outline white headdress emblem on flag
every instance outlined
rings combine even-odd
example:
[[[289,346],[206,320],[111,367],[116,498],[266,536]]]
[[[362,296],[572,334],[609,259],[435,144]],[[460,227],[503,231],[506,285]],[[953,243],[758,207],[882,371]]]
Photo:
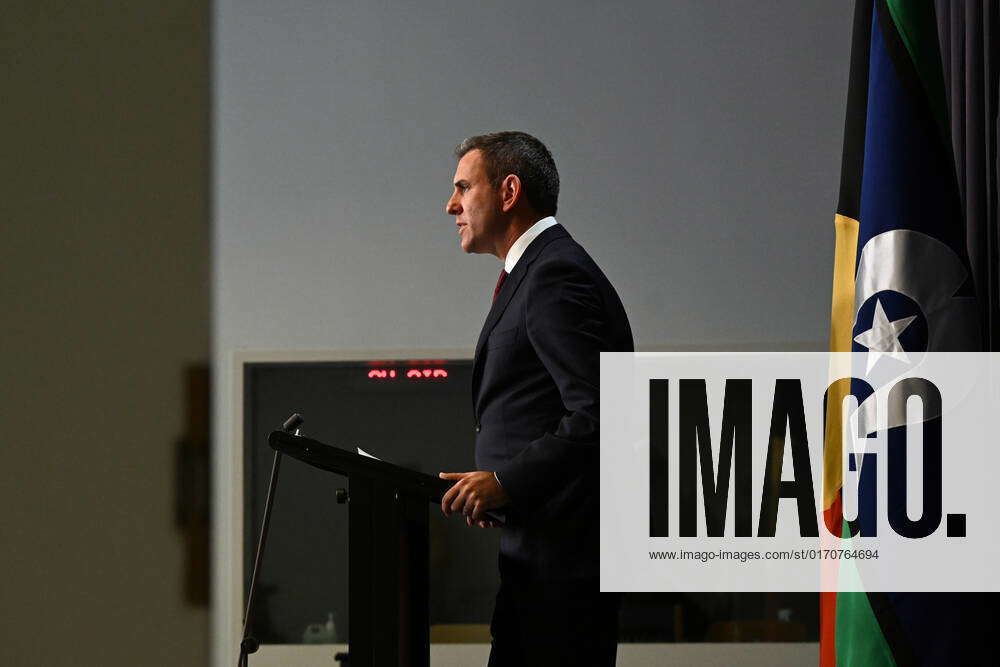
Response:
[[[976,300],[971,296],[955,296],[970,275],[960,257],[946,244],[928,235],[909,229],[896,229],[874,236],[865,245],[858,260],[855,289],[854,341],[868,349],[866,375],[875,392],[860,407],[856,415],[867,433],[875,432],[874,406],[885,399],[881,394],[887,391],[892,379],[904,370],[900,367],[918,363],[922,352],[975,350],[979,348],[980,334]],[[899,339],[911,328],[927,329],[925,335],[909,337],[920,342],[907,348]],[[891,428],[906,423],[905,411],[889,410],[886,427]],[[888,299],[905,305],[903,311],[887,316],[885,304]],[[873,368],[883,359],[893,360],[872,376]]]

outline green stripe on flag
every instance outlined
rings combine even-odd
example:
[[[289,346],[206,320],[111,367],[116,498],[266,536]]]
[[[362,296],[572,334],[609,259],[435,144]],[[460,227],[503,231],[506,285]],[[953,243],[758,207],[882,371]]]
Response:
[[[932,2],[905,0],[885,0],[898,32],[909,53],[928,98],[932,113],[945,137],[949,137],[949,128],[943,75],[934,7]]]
[[[859,591],[843,591],[838,593],[836,602],[835,641],[836,667],[895,667],[896,663],[869,601],[867,593]],[[839,575],[842,585],[858,582],[859,576],[851,561],[841,561],[841,569]],[[851,536],[847,522],[844,521],[842,537],[849,544]]]

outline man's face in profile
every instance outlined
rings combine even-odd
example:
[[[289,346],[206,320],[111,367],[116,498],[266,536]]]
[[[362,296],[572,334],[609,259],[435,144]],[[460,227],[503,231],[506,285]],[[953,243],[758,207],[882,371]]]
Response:
[[[462,249],[468,253],[487,253],[496,254],[497,241],[502,237],[503,222],[501,217],[500,200],[498,190],[490,184],[483,161],[481,150],[468,151],[460,160],[457,166],[454,178],[454,191],[446,205],[446,213],[455,216]]]

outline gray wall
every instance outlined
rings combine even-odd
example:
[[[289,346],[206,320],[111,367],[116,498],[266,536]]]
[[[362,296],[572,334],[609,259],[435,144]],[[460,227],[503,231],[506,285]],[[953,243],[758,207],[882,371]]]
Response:
[[[835,209],[848,70],[851,4],[794,0],[775,2],[599,2],[410,3],[310,1],[281,6],[261,0],[220,0],[215,5],[216,35],[214,290],[217,430],[217,599],[232,599],[224,577],[230,568],[232,427],[231,358],[237,349],[472,348],[500,265],[493,258],[462,255],[452,220],[442,212],[454,169],[451,148],[466,135],[500,129],[523,129],[547,141],[559,166],[563,182],[559,219],[590,251],[620,291],[640,347],[824,347],[828,335]],[[236,616],[221,604],[216,639],[225,643]]]
[[[155,2],[31,2],[5,3],[0,13],[0,143],[3,147],[0,205],[0,297],[4,314],[0,331],[0,438],[3,454],[0,482],[1,662],[12,667],[97,665],[117,667],[209,664],[209,610],[184,603],[184,539],[174,524],[173,495],[174,442],[184,432],[183,367],[209,358],[208,147],[208,3],[198,0],[159,0]]]

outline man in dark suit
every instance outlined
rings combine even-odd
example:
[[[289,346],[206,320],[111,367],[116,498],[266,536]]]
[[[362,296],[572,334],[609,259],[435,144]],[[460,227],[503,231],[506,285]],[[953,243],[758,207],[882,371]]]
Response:
[[[626,313],[612,285],[584,249],[554,220],[560,180],[551,154],[539,140],[521,132],[504,132],[467,138],[455,151],[459,161],[446,211],[455,217],[463,251],[496,255],[504,263],[476,349],[472,388],[476,438],[476,472],[441,474],[455,483],[442,499],[443,513],[464,512],[469,526],[496,527],[483,513],[491,509],[505,514],[499,557],[501,584],[491,627],[493,639],[490,666],[615,665],[619,596],[599,593],[598,573],[599,545],[599,351],[633,351],[632,336]]]

